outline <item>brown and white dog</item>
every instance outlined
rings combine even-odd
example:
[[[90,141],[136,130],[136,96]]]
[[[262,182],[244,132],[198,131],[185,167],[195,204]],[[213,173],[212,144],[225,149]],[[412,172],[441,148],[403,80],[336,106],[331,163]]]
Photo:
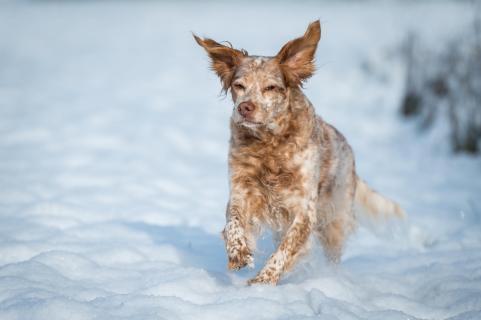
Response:
[[[237,269],[253,265],[253,251],[255,247],[255,237],[261,230],[261,226],[271,227],[279,246],[255,278],[249,280],[248,284],[261,283],[277,284],[282,274],[291,268],[299,257],[307,251],[310,236],[315,235],[320,241],[329,260],[335,263],[339,262],[345,240],[357,225],[353,205],[358,204],[373,214],[384,214],[402,217],[404,213],[398,205],[373,191],[356,175],[353,151],[342,134],[315,114],[314,107],[301,90],[302,82],[312,76],[315,69],[314,56],[320,36],[320,22],[312,22],[303,36],[286,43],[274,57],[252,56],[245,51],[194,36],[197,43],[205,49],[212,61],[212,68],[220,78],[225,92],[230,89],[234,105],[230,126],[231,134],[229,157],[230,195],[226,215],[226,225],[223,232],[228,259],[228,269]]]

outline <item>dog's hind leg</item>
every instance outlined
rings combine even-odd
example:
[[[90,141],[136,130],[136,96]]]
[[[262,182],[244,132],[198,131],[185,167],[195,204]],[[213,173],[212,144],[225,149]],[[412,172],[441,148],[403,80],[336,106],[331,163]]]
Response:
[[[323,247],[325,256],[329,261],[338,264],[340,260],[342,253],[344,243],[347,235],[345,229],[345,223],[342,219],[338,219],[332,221],[326,225],[318,226],[316,232],[321,243]]]
[[[330,262],[339,263],[341,258],[344,245],[347,238],[352,232],[355,226],[355,221],[353,213],[353,185],[348,188],[344,188],[341,190],[337,190],[337,194],[333,197],[335,199],[325,200],[319,209],[318,224],[315,231],[323,247],[325,256]]]

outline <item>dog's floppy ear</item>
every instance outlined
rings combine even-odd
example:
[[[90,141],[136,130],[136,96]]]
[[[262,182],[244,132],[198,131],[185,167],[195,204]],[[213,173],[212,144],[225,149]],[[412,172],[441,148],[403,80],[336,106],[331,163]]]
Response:
[[[205,49],[211,59],[211,67],[221,79],[224,91],[227,91],[230,86],[236,69],[240,64],[243,58],[248,55],[246,51],[242,50],[238,50],[231,47],[220,44],[211,39],[202,39],[194,34],[193,34],[195,41]]]
[[[303,81],[312,76],[315,70],[314,57],[318,42],[319,42],[321,33],[320,22],[318,20],[309,24],[308,28],[303,36],[290,41],[284,45],[276,56],[283,72],[288,85],[293,86],[297,86],[301,85]]]

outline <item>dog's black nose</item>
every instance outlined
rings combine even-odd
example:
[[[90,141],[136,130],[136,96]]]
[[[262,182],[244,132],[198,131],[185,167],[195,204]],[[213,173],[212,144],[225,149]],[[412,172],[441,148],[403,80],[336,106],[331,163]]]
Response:
[[[251,116],[254,111],[256,107],[255,106],[252,102],[248,101],[247,102],[243,102],[239,104],[237,108],[239,113],[244,117],[247,118]]]

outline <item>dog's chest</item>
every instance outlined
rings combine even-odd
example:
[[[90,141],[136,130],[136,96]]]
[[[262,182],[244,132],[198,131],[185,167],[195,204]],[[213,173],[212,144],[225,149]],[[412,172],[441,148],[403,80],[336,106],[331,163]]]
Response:
[[[294,181],[297,171],[297,166],[293,162],[291,158],[287,156],[271,155],[260,158],[262,159],[260,165],[257,169],[257,177],[260,183],[260,186],[265,189],[266,192],[273,191],[277,191],[288,188]]]
[[[270,154],[262,154],[262,156],[256,155],[256,159],[261,161],[251,163],[256,163],[255,168],[252,172],[251,180],[256,182],[252,186],[254,194],[262,195],[257,199],[262,199],[263,205],[263,210],[259,210],[256,216],[261,222],[270,226],[271,228],[278,229],[282,226],[288,224],[292,217],[290,213],[292,208],[293,199],[302,194],[303,184],[303,178],[301,174],[301,165],[296,157],[288,152],[281,152],[284,150],[278,150]]]
[[[244,172],[249,181],[255,182],[251,185],[262,193],[269,199],[277,201],[281,195],[291,189],[295,188],[300,182],[300,165],[295,157],[295,153],[290,146],[283,146],[275,148],[267,145],[266,147],[252,151],[245,152],[243,161],[233,164],[243,166],[244,170],[239,171]]]

